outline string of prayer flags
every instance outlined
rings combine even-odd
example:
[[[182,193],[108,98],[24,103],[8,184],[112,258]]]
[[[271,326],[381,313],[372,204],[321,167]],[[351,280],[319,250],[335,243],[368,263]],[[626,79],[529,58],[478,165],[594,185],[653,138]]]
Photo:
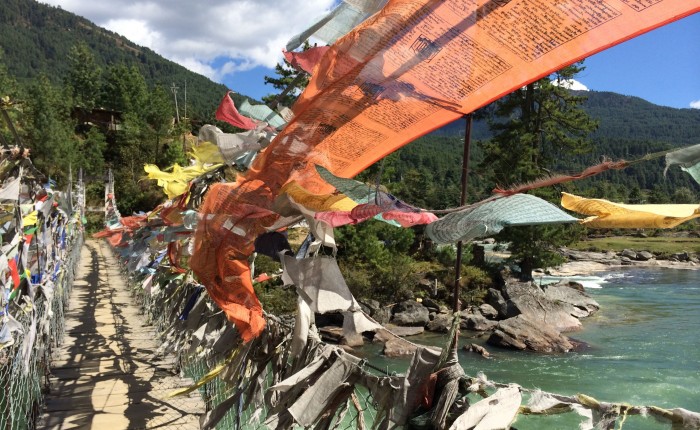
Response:
[[[696,204],[650,204],[642,205],[614,203],[604,199],[589,199],[566,193],[562,193],[561,205],[567,209],[590,217],[580,221],[584,226],[595,228],[672,228],[689,220],[700,217],[700,207]]]

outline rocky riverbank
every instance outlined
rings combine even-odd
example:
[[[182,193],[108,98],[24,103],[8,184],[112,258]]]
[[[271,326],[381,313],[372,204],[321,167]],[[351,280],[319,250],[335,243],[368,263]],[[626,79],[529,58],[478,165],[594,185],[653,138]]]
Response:
[[[579,284],[567,282],[541,287],[532,282],[521,282],[505,275],[498,286],[490,289],[483,304],[460,311],[460,328],[488,338],[487,343],[498,347],[541,352],[567,352],[577,347],[579,343],[562,334],[579,330],[582,324],[580,320],[599,310],[599,305],[585,293]],[[448,333],[452,322],[453,311],[428,298],[421,301],[409,300],[383,307],[376,301],[360,301],[366,313],[386,328],[363,333],[359,336],[348,336],[343,334],[341,321],[319,321],[321,335],[327,340],[353,347],[361,346],[367,341],[384,343],[383,354],[392,357],[412,354],[417,346],[404,337],[420,334],[426,331]],[[478,348],[470,348],[485,356],[489,354]]]
[[[697,254],[685,252],[673,254],[669,256],[654,253],[647,251],[637,251],[626,249],[620,252],[595,252],[579,251],[566,248],[559,250],[569,261],[561,266],[544,271],[545,273],[558,276],[588,275],[618,267],[630,266],[655,267],[696,270],[700,269],[700,260]]]
[[[579,348],[581,344],[566,335],[582,328],[582,319],[594,314],[600,307],[597,302],[587,295],[581,285],[575,282],[564,281],[556,284],[539,285],[535,282],[521,282],[503,272],[496,287],[489,289],[484,303],[461,311],[459,315],[461,330],[474,332],[478,336],[488,336],[487,344],[498,347],[548,353],[560,353]],[[373,300],[360,301],[365,313],[385,327],[371,332],[358,333],[352,337],[342,332],[343,320],[340,314],[318,321],[321,335],[327,340],[352,348],[361,346],[366,342],[380,342],[384,344],[383,354],[392,357],[412,354],[417,346],[405,338],[427,331],[445,333],[449,331],[453,314],[448,307],[428,298],[385,305]],[[627,249],[620,252],[584,252],[564,248],[560,251],[569,261],[561,266],[541,271],[542,274],[560,276],[589,275],[619,267],[630,266],[663,267],[682,269],[700,269],[700,261],[697,255],[684,252],[665,257],[646,251],[635,251]],[[489,354],[483,348],[468,345],[464,348],[485,356]]]

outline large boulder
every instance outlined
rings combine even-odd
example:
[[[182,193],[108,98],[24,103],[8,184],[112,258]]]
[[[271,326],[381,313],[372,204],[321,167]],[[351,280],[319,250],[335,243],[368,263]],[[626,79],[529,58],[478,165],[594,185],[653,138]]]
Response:
[[[491,345],[505,348],[521,350],[528,350],[538,352],[557,353],[568,352],[574,348],[576,344],[556,330],[551,327],[542,324],[538,321],[534,321],[523,315],[518,316],[502,321],[500,321],[487,341]]]
[[[401,338],[398,337],[391,339],[385,343],[383,353],[388,357],[396,357],[413,355],[416,349],[417,349],[417,345],[409,342]]]
[[[486,303],[490,304],[497,312],[500,318],[506,318],[507,312],[507,305],[506,300],[503,296],[501,292],[493,288],[489,288],[487,292]]]
[[[508,280],[502,288],[503,295],[506,300],[505,318],[511,318],[521,314],[533,321],[550,326],[559,332],[563,332],[579,330],[582,325],[578,318],[589,315],[570,303],[547,297],[544,291],[530,282],[519,282]],[[575,291],[573,288],[568,291]]]
[[[478,313],[470,313],[466,314],[462,314],[462,318],[460,324],[460,328],[463,329],[475,331],[488,331],[494,328],[498,323],[495,321],[486,319],[484,316]]]
[[[579,318],[587,317],[599,310],[600,306],[596,301],[584,292],[566,285],[558,284],[547,286],[544,289],[545,297],[552,301],[562,302],[574,306],[577,311],[571,314]]]
[[[637,253],[637,260],[642,261],[646,261],[650,260],[654,258],[654,255],[651,253],[647,251],[642,251]]]
[[[636,260],[637,258],[637,254],[635,251],[628,249],[624,249],[620,254],[621,257],[625,257],[630,259],[631,260]]]
[[[482,315],[488,319],[494,320],[498,318],[499,313],[498,312],[494,307],[487,303],[483,303],[485,304],[480,305],[478,309],[481,314]]]
[[[393,309],[393,315],[391,320],[395,325],[412,326],[425,326],[430,321],[429,314],[429,310],[420,303],[413,300],[406,300],[395,305]]]
[[[427,324],[426,329],[433,332],[448,333],[451,327],[453,318],[452,314],[444,314],[436,314],[434,318]]]

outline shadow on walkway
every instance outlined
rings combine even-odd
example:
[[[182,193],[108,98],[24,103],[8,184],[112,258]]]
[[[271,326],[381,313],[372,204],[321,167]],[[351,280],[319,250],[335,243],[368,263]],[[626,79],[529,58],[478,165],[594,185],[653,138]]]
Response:
[[[146,325],[138,307],[134,304],[120,275],[117,262],[104,242],[87,241],[69,303],[70,310],[66,312],[66,334],[62,347],[58,349],[53,360],[50,391],[46,398],[46,407],[37,427],[47,429],[98,428],[102,430],[156,428],[199,429],[198,417],[204,410],[204,405],[196,392],[189,397],[164,399],[170,392],[192,382],[183,380],[169,370],[173,368],[172,361],[153,355],[158,346],[157,334]]]

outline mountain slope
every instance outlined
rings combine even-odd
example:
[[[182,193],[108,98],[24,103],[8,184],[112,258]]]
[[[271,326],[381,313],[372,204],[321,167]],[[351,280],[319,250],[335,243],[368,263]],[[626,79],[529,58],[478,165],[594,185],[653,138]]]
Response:
[[[43,73],[56,82],[60,82],[67,73],[68,64],[66,60],[70,49],[80,41],[86,42],[101,67],[118,64],[137,65],[149,85],[159,84],[168,89],[173,83],[180,87],[178,95],[181,105],[186,81],[187,91],[188,117],[211,118],[220,100],[227,88],[160,56],[149,49],[136,45],[119,35],[97,26],[86,19],[56,7],[38,3],[33,0],[3,0],[0,10],[0,51],[4,52],[0,58],[6,65],[11,75],[21,82],[26,82]]]

